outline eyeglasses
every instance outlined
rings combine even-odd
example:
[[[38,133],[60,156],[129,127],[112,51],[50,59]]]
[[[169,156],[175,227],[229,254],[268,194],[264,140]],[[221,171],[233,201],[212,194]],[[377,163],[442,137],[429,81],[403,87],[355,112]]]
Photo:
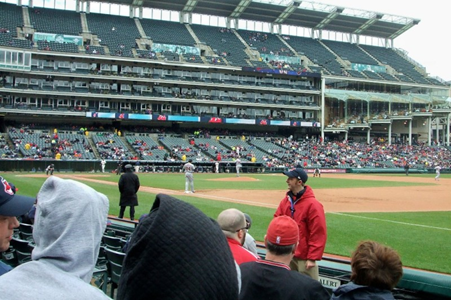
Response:
[[[246,226],[246,227],[241,228],[235,231],[238,232],[242,230],[247,230],[249,227],[247,223]]]

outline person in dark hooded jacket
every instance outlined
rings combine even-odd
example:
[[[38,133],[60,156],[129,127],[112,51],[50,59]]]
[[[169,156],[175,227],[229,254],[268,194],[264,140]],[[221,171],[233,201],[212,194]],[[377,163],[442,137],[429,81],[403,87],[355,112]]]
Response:
[[[134,221],[135,210],[134,206],[138,206],[138,200],[137,193],[140,187],[140,183],[139,179],[137,175],[133,173],[133,168],[131,164],[127,164],[125,167],[125,173],[121,175],[118,184],[119,190],[121,195],[120,198],[120,209],[119,218],[123,218],[126,207],[130,205],[130,219]]]
[[[403,274],[402,262],[397,252],[389,247],[380,244],[374,241],[363,241],[358,246],[354,252],[351,259],[351,266],[352,270],[351,277],[351,282],[341,286],[334,291],[331,300],[394,300],[391,290],[397,285]]]
[[[149,299],[170,300],[184,299],[237,300],[241,283],[240,270],[234,260],[226,239],[218,223],[190,204],[164,194],[158,194],[148,215],[142,218],[132,235],[123,265],[116,300],[145,300]]]

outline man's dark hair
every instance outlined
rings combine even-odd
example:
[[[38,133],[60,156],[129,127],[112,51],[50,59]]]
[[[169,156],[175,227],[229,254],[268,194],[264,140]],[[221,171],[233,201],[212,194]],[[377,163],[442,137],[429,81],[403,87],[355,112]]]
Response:
[[[268,251],[275,255],[280,256],[287,255],[292,254],[296,246],[296,244],[284,246],[274,244],[266,240],[266,245],[267,251]]]

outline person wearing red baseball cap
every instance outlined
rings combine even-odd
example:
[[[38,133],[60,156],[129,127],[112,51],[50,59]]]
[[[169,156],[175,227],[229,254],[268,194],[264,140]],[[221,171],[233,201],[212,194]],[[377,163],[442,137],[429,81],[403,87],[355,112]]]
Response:
[[[297,224],[293,219],[288,216],[280,216],[273,219],[269,225],[265,238],[266,254],[266,259],[240,264],[242,285],[240,295],[240,299],[253,300],[251,299],[292,300],[298,299],[307,300],[311,299],[314,300],[330,299],[330,295],[324,287],[318,281],[298,272],[291,271],[289,265],[292,259],[299,241],[299,229]]]
[[[17,217],[25,215],[32,207],[36,198],[18,195],[16,193],[16,187],[0,176],[0,252],[3,252],[9,249],[10,242],[12,238],[14,229],[20,226]],[[0,261],[0,275],[2,275],[12,269],[11,267]]]
[[[327,238],[327,232],[325,216],[323,205],[317,200],[310,186],[305,185],[308,179],[307,173],[301,168],[297,168],[283,173],[287,176],[288,191],[280,203],[273,217],[285,215],[290,217],[298,224],[300,233],[300,239],[293,258],[290,264],[291,269],[307,275],[319,281],[319,269],[316,261],[322,260]]]

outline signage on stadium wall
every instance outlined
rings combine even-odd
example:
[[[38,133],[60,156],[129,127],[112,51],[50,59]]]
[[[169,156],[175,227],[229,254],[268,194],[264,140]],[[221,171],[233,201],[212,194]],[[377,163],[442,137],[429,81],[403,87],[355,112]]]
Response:
[[[319,276],[319,281],[323,286],[324,287],[330,289],[335,289],[341,286],[341,281],[336,279],[328,278],[330,277]]]
[[[280,62],[285,62],[289,64],[295,64],[299,65],[303,62],[301,62],[301,58],[297,57],[286,56],[271,54],[267,54],[261,53],[260,55],[263,60],[267,62],[271,61]]]
[[[351,65],[351,69],[357,71],[370,71],[378,73],[386,73],[386,68],[382,66],[374,65],[370,65],[353,63]]]
[[[320,169],[321,171],[321,173],[346,173],[346,169]],[[314,173],[315,169],[303,169],[308,173]]]
[[[245,124],[254,125],[256,124],[256,120],[254,119],[246,119],[230,118],[226,118],[225,121],[226,124]]]
[[[219,117],[201,117],[201,122],[210,123],[223,123],[223,119]]]
[[[313,78],[320,78],[322,74],[318,73],[305,72],[299,71],[295,71],[280,69],[272,69],[260,68],[246,67],[242,67],[242,71],[249,72],[253,72],[271,74],[280,74],[296,76],[301,76]]]
[[[179,54],[187,54],[200,55],[200,49],[196,47],[179,45],[170,44],[154,43],[152,45],[152,51],[157,52],[161,52],[168,51]]]
[[[307,122],[295,120],[281,120],[259,119],[224,118],[219,117],[193,116],[168,115],[162,114],[143,114],[104,112],[86,112],[86,117],[89,118],[121,119],[134,120],[163,121],[184,122],[229,124],[257,125],[268,126],[281,126],[304,127],[320,127],[320,122]]]
[[[54,42],[64,44],[62,43],[67,43],[74,44],[80,46],[83,44],[83,40],[80,36],[76,36],[61,34],[44,33],[38,32],[33,33],[33,38],[34,42],[41,41]]]
[[[195,122],[199,123],[200,121],[200,117],[194,116],[184,116],[172,115],[168,115],[168,116],[167,120],[170,121],[190,122]]]
[[[302,121],[304,122],[300,122],[300,127],[319,127],[322,125],[318,122],[306,122]]]

